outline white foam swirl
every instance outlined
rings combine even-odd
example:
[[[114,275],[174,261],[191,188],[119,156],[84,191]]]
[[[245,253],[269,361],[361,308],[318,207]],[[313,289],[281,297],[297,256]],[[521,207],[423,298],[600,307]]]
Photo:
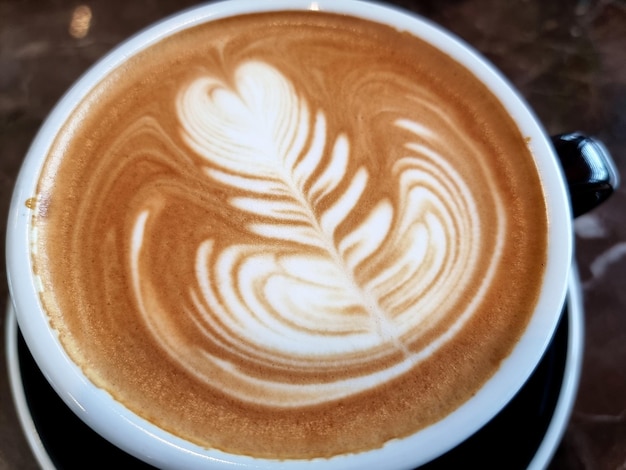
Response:
[[[198,246],[195,269],[198,285],[189,287],[193,307],[184,311],[203,340],[190,342],[172,314],[160,306],[140,272],[143,239],[152,214],[147,210],[136,220],[131,259],[135,295],[149,330],[173,359],[198,378],[239,399],[277,407],[311,405],[357,393],[403,374],[451,338],[469,319],[483,296],[500,258],[505,213],[499,205],[498,227],[489,227],[497,234],[490,261],[476,282],[483,232],[472,192],[441,150],[446,148],[428,128],[406,118],[395,123],[414,139],[405,143],[406,156],[396,161],[391,176],[397,181],[395,202],[383,197],[366,211],[359,207],[370,186],[370,174],[364,166],[349,174],[350,144],[345,134],[328,143],[324,112],[313,113],[293,84],[274,68],[261,62],[246,62],[236,70],[233,88],[213,77],[199,78],[180,93],[177,107],[185,142],[206,161],[205,175],[232,191],[231,210],[257,215],[259,221],[245,228],[262,239],[257,243],[234,243],[220,249],[212,238]],[[416,351],[414,343],[444,320],[452,326]],[[357,221],[353,229],[339,236],[338,227],[348,219]],[[470,291],[473,299],[459,306]]]

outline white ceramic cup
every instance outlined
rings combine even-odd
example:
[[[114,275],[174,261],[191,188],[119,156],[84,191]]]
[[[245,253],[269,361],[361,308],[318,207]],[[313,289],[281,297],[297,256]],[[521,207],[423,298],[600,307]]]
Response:
[[[151,27],[122,44],[100,61],[73,86],[50,114],[30,148],[18,178],[11,205],[7,236],[7,265],[10,290],[20,329],[38,365],[55,390],[75,413],[102,436],[129,453],[160,468],[234,468],[307,469],[320,467],[332,469],[397,468],[413,468],[441,455],[467,438],[498,413],[523,385],[539,361],[551,338],[560,316],[566,293],[572,255],[572,218],[564,176],[551,144],[536,117],[508,82],[483,58],[460,40],[428,21],[386,6],[352,0],[235,0],[205,5],[182,12]],[[39,301],[38,286],[31,270],[31,253],[30,211],[25,203],[34,195],[40,170],[55,136],[74,108],[100,79],[130,56],[167,36],[194,25],[219,18],[259,11],[272,11],[285,9],[320,10],[342,13],[387,24],[409,32],[436,46],[472,71],[500,100],[518,125],[522,135],[527,136],[545,188],[549,218],[548,255],[544,282],[534,315],[516,347],[497,372],[474,397],[444,419],[406,438],[389,442],[381,449],[326,459],[277,461],[238,456],[200,447],[170,434],[137,416],[92,384],[66,354]]]

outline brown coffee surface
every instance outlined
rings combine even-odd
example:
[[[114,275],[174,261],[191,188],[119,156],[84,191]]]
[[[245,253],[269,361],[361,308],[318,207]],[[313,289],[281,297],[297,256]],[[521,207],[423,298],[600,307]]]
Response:
[[[376,448],[440,420],[470,398],[493,375],[525,329],[538,297],[546,258],[547,215],[542,186],[526,141],[502,106],[474,76],[450,58],[413,36],[367,21],[319,12],[287,12],[241,16],[191,28],[148,48],[111,73],[81,103],[55,141],[39,183],[34,221],[33,265],[42,283],[42,301],[68,352],[92,381],[133,411],[169,431],[202,446],[239,454],[276,458],[326,457]]]

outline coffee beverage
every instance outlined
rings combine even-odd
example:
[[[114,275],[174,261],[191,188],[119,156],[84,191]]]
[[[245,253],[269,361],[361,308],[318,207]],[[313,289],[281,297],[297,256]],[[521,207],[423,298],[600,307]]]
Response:
[[[506,358],[525,329],[539,296],[547,253],[547,213],[542,184],[525,136],[486,86],[449,56],[406,32],[361,19],[328,13],[285,11],[221,19],[174,34],[138,53],[105,77],[78,106],[54,142],[39,180],[32,223],[33,265],[40,282],[42,302],[69,355],[94,383],[137,414],[170,432],[199,445],[236,454],[283,459],[325,457],[374,449],[441,420],[477,392]]]

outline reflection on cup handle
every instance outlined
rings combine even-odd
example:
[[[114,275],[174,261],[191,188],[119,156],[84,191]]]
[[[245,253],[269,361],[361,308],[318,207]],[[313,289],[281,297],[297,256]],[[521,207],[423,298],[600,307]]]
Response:
[[[578,132],[556,135],[551,138],[552,142],[565,173],[568,185],[574,217],[584,214],[597,206],[608,198],[619,185],[619,174],[610,154],[604,145],[598,140]]]

